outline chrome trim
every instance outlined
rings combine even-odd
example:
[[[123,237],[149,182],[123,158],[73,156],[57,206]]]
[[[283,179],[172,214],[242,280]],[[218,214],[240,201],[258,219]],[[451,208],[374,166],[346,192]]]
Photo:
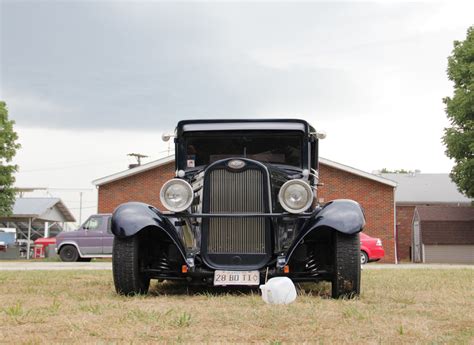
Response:
[[[66,242],[61,242],[60,246],[55,248],[57,254],[59,254],[60,249],[65,245],[73,245],[77,250],[79,254],[80,258],[107,258],[112,257],[112,254],[103,254],[87,255],[83,255],[81,251],[79,245],[78,247],[77,243],[70,241],[64,241]]]
[[[160,214],[165,217],[174,218],[225,218],[248,217],[255,217],[276,218],[283,217],[306,218],[311,216],[314,212],[304,212],[297,214],[287,212],[279,213],[186,213],[178,213],[164,212]]]

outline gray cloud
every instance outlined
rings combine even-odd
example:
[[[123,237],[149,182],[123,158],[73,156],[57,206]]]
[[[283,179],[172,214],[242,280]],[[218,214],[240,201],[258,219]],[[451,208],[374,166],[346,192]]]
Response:
[[[388,38],[373,28],[387,20],[387,12],[395,19],[406,16],[407,9],[419,11],[419,5],[404,5],[395,9],[363,4],[301,4],[297,6],[286,4],[185,4],[134,2],[6,2],[1,5],[1,95],[10,105],[12,117],[22,126],[32,127],[81,128],[120,128],[151,129],[172,127],[179,118],[284,116],[313,113],[342,117],[364,110],[372,88],[370,76],[374,69],[361,70],[317,62],[320,56],[332,55],[341,59],[345,54],[357,56],[357,51],[362,45],[364,53],[360,63],[380,55],[380,48],[366,43]],[[296,63],[278,66],[282,50]],[[297,63],[305,53],[309,54],[304,63]],[[388,26],[399,27],[400,21],[394,20]]]

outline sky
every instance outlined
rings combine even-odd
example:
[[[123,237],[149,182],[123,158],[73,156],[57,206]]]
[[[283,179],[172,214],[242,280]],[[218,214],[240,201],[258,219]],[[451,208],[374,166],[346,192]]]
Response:
[[[320,144],[320,154],[325,158],[369,172],[384,168],[418,170],[424,173],[448,173],[454,164],[445,156],[441,138],[445,127],[449,126],[442,99],[452,94],[452,84],[446,77],[447,58],[451,53],[454,40],[464,40],[468,26],[473,25],[474,2],[278,2],[233,2],[81,1],[20,1],[0,0],[0,98],[6,102],[22,146],[15,159],[20,168],[16,176],[18,187],[48,187],[46,194],[60,197],[80,220],[97,211],[97,192],[91,181],[125,169],[133,160],[126,154],[136,152],[150,156],[145,162],[166,156],[173,148],[161,141],[161,133],[173,131],[178,120],[204,118],[303,118],[328,135]],[[81,217],[79,217],[80,193],[83,199]]]

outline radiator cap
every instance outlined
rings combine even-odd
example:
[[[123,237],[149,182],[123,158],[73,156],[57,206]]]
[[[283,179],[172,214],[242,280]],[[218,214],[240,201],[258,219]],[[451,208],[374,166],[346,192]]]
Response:
[[[234,160],[230,160],[228,163],[228,167],[232,169],[242,169],[247,164],[244,161],[235,159]]]

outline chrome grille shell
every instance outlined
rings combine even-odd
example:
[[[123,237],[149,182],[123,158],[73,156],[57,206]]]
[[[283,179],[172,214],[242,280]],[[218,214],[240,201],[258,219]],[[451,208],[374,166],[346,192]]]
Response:
[[[270,226],[269,219],[262,217],[203,218],[203,225],[202,252],[204,261],[212,268],[238,268],[261,267],[268,260],[271,245]],[[270,212],[269,183],[269,176],[266,167],[258,162],[247,160],[244,169],[230,169],[226,163],[230,160],[223,160],[213,164],[206,170],[204,180],[203,213],[222,214],[231,214],[235,213],[244,214],[266,213]]]
[[[209,181],[210,185],[209,206],[209,213],[265,213],[265,208],[263,186],[263,176],[261,171],[254,169],[247,169],[242,172],[234,172],[224,169],[218,169],[210,172]],[[253,253],[265,253],[265,219],[261,218],[216,218],[209,220],[208,241],[208,253],[244,253],[248,254]]]

